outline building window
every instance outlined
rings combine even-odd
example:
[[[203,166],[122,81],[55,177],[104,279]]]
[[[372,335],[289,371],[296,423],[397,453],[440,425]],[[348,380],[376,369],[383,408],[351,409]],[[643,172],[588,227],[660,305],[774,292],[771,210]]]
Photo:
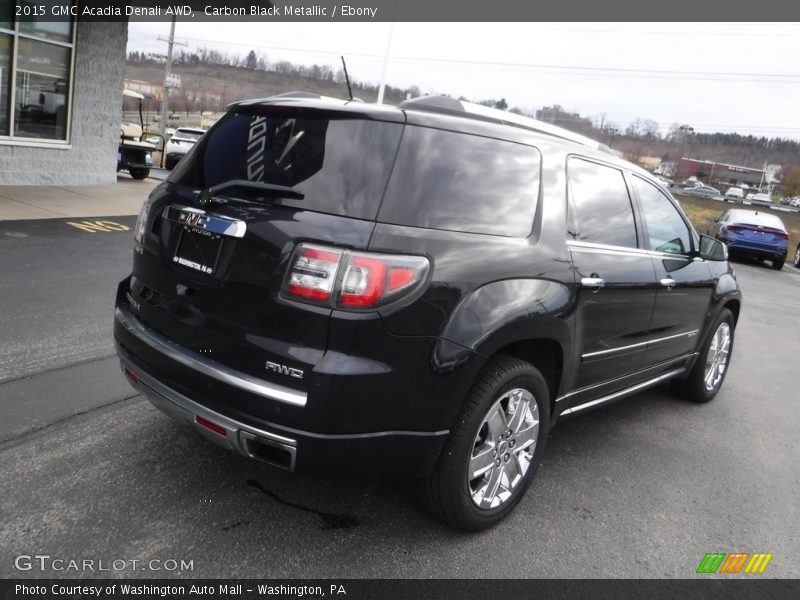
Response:
[[[71,96],[73,61],[75,46],[75,23],[68,21],[43,21],[30,16],[17,18],[14,0],[0,0],[0,141],[27,141],[68,142],[71,105]],[[56,0],[45,1],[37,0],[37,5],[45,8],[45,14],[50,14],[50,7],[60,3]],[[27,2],[20,2],[21,7]]]

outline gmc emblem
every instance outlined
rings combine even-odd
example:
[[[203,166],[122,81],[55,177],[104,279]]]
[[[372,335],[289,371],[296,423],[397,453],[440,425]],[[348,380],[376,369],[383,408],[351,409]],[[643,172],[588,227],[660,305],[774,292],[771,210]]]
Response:
[[[179,215],[178,222],[202,229],[208,221],[208,217],[204,214],[191,211],[182,211]]]
[[[265,367],[268,371],[272,371],[283,375],[287,375],[294,378],[302,379],[304,374],[302,370],[285,366],[281,364],[269,361],[266,361]]]

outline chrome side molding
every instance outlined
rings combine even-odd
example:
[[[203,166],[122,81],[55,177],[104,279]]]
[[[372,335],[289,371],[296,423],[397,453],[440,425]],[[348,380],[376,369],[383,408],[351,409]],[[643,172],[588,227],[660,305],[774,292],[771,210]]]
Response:
[[[685,372],[685,368],[682,367],[668,372],[649,380],[619,391],[579,405],[568,409],[561,413],[561,417],[577,413],[588,408],[615,400],[638,392],[653,386],[661,382],[681,374]]]

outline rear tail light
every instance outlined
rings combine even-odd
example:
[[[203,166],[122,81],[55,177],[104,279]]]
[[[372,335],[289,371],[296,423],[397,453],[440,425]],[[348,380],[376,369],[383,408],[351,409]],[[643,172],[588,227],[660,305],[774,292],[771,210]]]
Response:
[[[292,260],[287,287],[287,294],[315,301],[327,303],[333,294],[335,279],[342,253],[338,250],[321,248],[316,246],[300,245]]]
[[[775,235],[785,240],[787,240],[790,238],[789,237],[788,233],[784,232],[774,232]]]
[[[283,290],[284,296],[334,308],[349,309],[372,309],[389,303],[416,292],[425,281],[430,265],[427,258],[418,256],[394,255],[349,251],[301,243],[295,250],[290,261],[289,272]]]

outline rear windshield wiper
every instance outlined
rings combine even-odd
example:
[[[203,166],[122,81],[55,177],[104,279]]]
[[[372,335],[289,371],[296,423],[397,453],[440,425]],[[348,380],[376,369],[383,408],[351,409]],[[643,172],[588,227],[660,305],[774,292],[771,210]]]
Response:
[[[211,201],[212,197],[226,191],[236,189],[247,192],[257,192],[263,197],[284,198],[301,200],[305,197],[304,193],[292,187],[253,181],[238,179],[224,182],[208,188],[207,192],[201,195],[201,201]]]

